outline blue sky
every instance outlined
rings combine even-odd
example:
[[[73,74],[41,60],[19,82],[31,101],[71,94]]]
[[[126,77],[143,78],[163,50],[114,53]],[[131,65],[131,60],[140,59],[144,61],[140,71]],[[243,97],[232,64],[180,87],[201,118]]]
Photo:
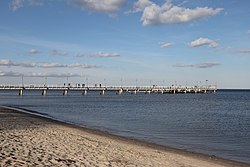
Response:
[[[178,85],[193,85],[197,84],[204,85],[206,79],[211,84],[217,82],[219,88],[250,88],[250,1],[226,0],[130,0],[55,0],[1,0],[0,5],[0,84],[21,84],[21,76],[24,75],[24,84],[43,84],[46,75],[48,79],[48,84],[64,84],[68,75],[70,84],[85,83],[87,78],[90,84],[100,83],[110,85],[133,85],[137,84],[144,85],[171,85],[176,81]]]

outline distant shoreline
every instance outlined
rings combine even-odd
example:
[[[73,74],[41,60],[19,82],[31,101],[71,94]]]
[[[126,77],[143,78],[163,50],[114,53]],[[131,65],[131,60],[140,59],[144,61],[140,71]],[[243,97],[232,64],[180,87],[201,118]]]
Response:
[[[48,123],[56,126],[60,126],[74,130],[74,129],[83,133],[87,133],[95,136],[104,137],[108,139],[113,141],[125,143],[129,145],[128,147],[135,146],[136,146],[162,152],[169,154],[173,156],[177,155],[179,156],[183,156],[187,158],[191,158],[193,160],[205,161],[214,165],[229,166],[227,165],[240,166],[249,166],[250,164],[245,163],[232,160],[225,159],[211,155],[201,154],[203,153],[197,153],[179,149],[169,147],[143,141],[126,137],[123,137],[115,135],[109,133],[94,129],[90,129],[85,127],[81,127],[77,125],[71,123],[63,122],[59,120],[54,119],[46,115],[41,114],[37,112],[22,109],[10,107],[2,106],[0,106],[0,116],[2,113],[2,111],[6,111],[7,109],[10,114],[6,113],[6,118],[10,119],[11,121],[13,116],[17,121],[17,125],[15,126],[19,126],[18,124],[18,120],[20,116],[24,116],[28,122],[31,119],[35,119],[31,121],[31,122],[35,120],[39,123],[38,127],[43,126],[45,126],[42,124]],[[0,135],[3,131],[8,134],[8,126],[7,124],[7,129],[6,131],[4,127],[0,127]],[[4,139],[5,142],[8,142],[7,139]],[[1,152],[5,151],[6,150],[2,149]],[[33,124],[29,125],[33,127]],[[26,127],[24,128],[28,128],[30,127]],[[0,162],[2,161],[0,158]]]

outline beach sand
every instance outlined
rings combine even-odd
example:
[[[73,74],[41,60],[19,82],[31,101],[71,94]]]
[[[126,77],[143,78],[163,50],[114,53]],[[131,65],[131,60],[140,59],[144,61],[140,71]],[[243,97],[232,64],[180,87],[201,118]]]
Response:
[[[138,141],[116,136],[106,133],[79,127],[50,119],[4,108],[0,108],[0,166],[61,166],[110,166],[154,166],[158,167],[162,166],[177,167],[208,167],[231,166],[249,166],[246,164],[223,159],[211,156],[174,149]]]

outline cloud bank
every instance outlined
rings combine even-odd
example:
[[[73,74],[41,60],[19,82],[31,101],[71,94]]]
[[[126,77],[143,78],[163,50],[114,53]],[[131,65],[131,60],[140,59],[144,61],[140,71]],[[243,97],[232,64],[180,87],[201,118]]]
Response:
[[[217,8],[215,9],[207,7],[197,7],[193,9],[177,6],[173,5],[171,0],[166,0],[164,4],[162,5],[158,5],[153,2],[149,0],[138,0],[138,1],[134,3],[133,11],[131,12],[141,12],[143,13],[141,19],[142,23],[144,26],[157,25],[169,24],[182,23],[190,22],[196,20],[205,18],[219,14],[223,9],[221,8]]]
[[[115,52],[110,53],[102,52],[96,52],[98,53],[89,54],[83,53],[79,53],[75,56],[80,57],[106,57],[104,58],[111,57],[118,57],[121,55]]]
[[[216,62],[202,62],[204,63],[192,64],[177,64],[173,66],[175,67],[190,68],[209,68],[220,65],[220,63]]]
[[[148,0],[138,0],[138,1],[134,3],[133,10],[126,13],[133,13],[142,12],[145,8],[154,4],[154,3]]]
[[[73,6],[76,7],[86,10],[96,12],[105,13],[111,15],[111,16],[116,14],[121,7],[125,4],[126,0],[72,0],[68,1],[68,3]],[[39,6],[43,5],[46,1],[42,0],[11,0],[9,4],[10,9],[14,11],[18,10],[20,8],[27,6]],[[64,2],[66,1],[61,1]]]
[[[32,6],[38,6],[43,5],[42,1],[40,0],[12,0],[9,5],[9,6],[12,11],[16,11],[16,10],[25,6],[25,5]]]
[[[24,74],[17,72],[10,71],[6,72],[4,71],[0,71],[0,77],[18,77],[22,76],[29,77],[52,77],[56,78],[71,77],[80,77],[81,75],[73,73],[32,73]]]
[[[95,54],[94,53],[94,57],[119,57],[120,55],[119,54],[114,52],[113,53],[109,53],[99,52]]]
[[[50,53],[50,55],[55,56],[66,56],[67,54],[67,52],[65,51],[59,51],[55,49],[52,49]]]
[[[41,53],[41,51],[36,49],[30,49],[28,52],[28,54],[32,55],[36,54]]]
[[[14,62],[10,60],[2,60],[4,59],[0,60],[0,66],[2,66],[13,67],[13,66],[17,67],[36,68],[34,67],[41,68],[86,68],[84,69],[93,68],[97,68],[100,67],[96,65],[82,64],[78,63],[72,64],[64,64],[56,63],[40,62],[32,62],[28,63],[24,62]]]
[[[96,12],[105,13],[111,15],[112,15],[116,14],[119,9],[125,4],[125,0],[72,0],[74,1],[70,1],[70,4],[76,7],[78,7],[82,9]]]
[[[245,49],[243,50],[238,51],[241,53],[250,53],[250,49]]]
[[[23,75],[22,74],[17,72],[9,71],[8,72],[0,71],[0,76],[3,77],[5,76],[10,77],[15,77]]]

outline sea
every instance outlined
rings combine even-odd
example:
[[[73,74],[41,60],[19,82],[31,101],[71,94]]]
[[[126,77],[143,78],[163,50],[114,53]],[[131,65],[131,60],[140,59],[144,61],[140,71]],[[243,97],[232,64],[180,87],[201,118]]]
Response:
[[[104,131],[112,134],[140,140],[161,145],[204,154],[212,155],[242,162],[250,163],[250,90],[218,90],[216,94],[212,93],[202,94],[148,94],[140,93],[134,94],[124,93],[121,95],[117,95],[113,92],[106,91],[104,95],[99,95],[99,92],[88,92],[87,96],[82,96],[80,91],[70,91],[67,96],[62,96],[62,91],[48,91],[46,96],[42,96],[40,91],[30,91],[26,90],[23,96],[18,96],[18,91],[0,91],[0,105],[10,106],[35,111],[55,119],[74,124],[84,127]]]

